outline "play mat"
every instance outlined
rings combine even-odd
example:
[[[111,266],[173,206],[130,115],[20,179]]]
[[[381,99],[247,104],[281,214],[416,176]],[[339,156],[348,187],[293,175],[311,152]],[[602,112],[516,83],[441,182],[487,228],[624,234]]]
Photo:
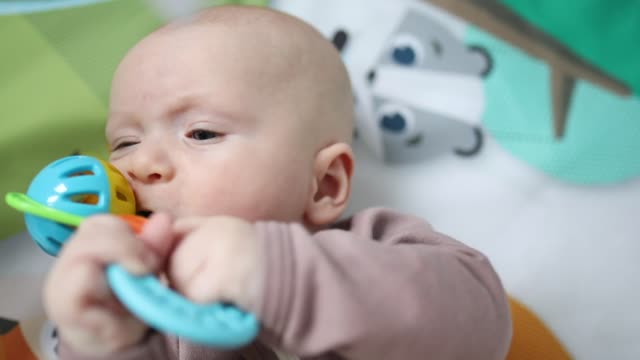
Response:
[[[631,94],[623,97],[591,82],[576,79],[566,116],[567,124],[563,138],[554,138],[549,64],[501,38],[438,7],[420,1],[398,0],[161,1],[135,0],[90,0],[0,1],[0,160],[3,164],[0,192],[24,191],[35,172],[54,159],[74,153],[105,156],[102,132],[111,73],[126,49],[169,17],[191,7],[231,2],[273,6],[308,20],[336,45],[348,66],[355,92],[357,123],[354,144],[357,160],[355,186],[349,213],[369,206],[386,206],[417,214],[432,223],[435,228],[487,253],[501,276],[517,310],[520,304],[545,324],[554,342],[509,359],[640,359],[640,314],[635,307],[640,301],[640,288],[634,285],[640,273],[635,255],[640,253],[640,109],[640,51],[635,42],[640,34],[640,4],[636,1],[583,0],[578,8],[566,2],[521,0],[487,1],[504,5],[545,31],[593,66],[626,85]],[[0,360],[55,359],[56,332],[43,313],[39,289],[53,259],[41,252],[25,233],[21,216],[0,204]],[[542,358],[554,345],[567,353]]]

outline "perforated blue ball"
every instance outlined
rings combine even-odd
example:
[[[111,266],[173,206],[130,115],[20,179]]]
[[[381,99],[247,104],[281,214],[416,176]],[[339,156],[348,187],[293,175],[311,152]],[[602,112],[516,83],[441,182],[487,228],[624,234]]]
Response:
[[[101,161],[93,157],[77,155],[62,158],[48,165],[39,172],[32,181],[26,194],[39,203],[53,208],[77,215],[84,216],[109,212],[110,206],[110,190],[109,179]],[[28,231],[39,246],[50,255],[56,256],[64,243],[71,235],[74,229],[68,226],[37,216],[25,214],[25,220]],[[95,196],[96,203],[89,203],[85,202],[87,196]]]

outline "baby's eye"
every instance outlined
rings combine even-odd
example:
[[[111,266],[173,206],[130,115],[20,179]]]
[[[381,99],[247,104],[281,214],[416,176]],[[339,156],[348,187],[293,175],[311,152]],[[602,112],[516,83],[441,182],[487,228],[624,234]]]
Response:
[[[196,129],[187,133],[187,137],[192,138],[192,139],[201,141],[213,139],[218,137],[222,135],[218,133],[213,131],[212,131],[200,129]]]
[[[113,147],[112,151],[115,151],[124,148],[134,145],[138,144],[138,142],[134,141],[123,141],[118,143]]]

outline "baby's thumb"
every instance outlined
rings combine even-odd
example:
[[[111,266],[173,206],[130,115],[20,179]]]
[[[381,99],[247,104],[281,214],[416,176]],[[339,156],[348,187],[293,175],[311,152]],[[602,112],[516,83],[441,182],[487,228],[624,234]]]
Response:
[[[144,226],[141,232],[138,236],[140,240],[154,252],[160,259],[159,263],[163,264],[173,248],[177,237],[172,230],[172,219],[170,215],[165,213],[157,213],[152,215]]]

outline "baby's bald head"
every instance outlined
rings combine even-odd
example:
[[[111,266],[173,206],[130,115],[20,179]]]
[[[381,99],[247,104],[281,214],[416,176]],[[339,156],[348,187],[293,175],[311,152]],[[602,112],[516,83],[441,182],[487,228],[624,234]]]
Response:
[[[151,35],[147,40],[186,33],[199,34],[204,41],[199,45],[216,56],[228,56],[235,65],[241,64],[245,70],[242,81],[246,81],[248,86],[256,86],[269,91],[264,97],[273,97],[272,101],[288,104],[289,110],[298,116],[299,125],[306,135],[318,142],[315,146],[320,147],[333,142],[350,142],[353,129],[353,96],[347,71],[336,48],[316,30],[297,18],[264,7],[234,6],[221,6],[206,9],[190,17],[168,24]]]

